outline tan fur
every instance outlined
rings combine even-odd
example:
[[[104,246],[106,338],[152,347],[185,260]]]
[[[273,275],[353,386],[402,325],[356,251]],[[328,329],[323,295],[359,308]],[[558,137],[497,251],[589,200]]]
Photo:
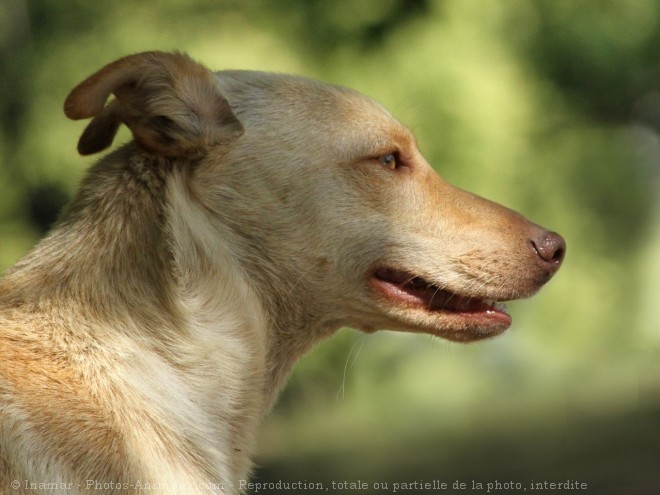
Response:
[[[214,74],[184,55],[153,52],[126,57],[106,66],[74,89],[66,100],[65,113],[73,119],[92,118],[79,143],[80,153],[94,153],[109,146],[121,122],[130,128],[136,141],[109,154],[90,170],[78,193],[50,234],[8,272],[0,284],[0,489],[4,493],[50,493],[66,484],[66,493],[80,493],[92,487],[98,493],[234,493],[248,474],[258,423],[271,406],[297,358],[343,325],[365,330],[388,329],[429,333],[462,342],[493,336],[507,328],[506,318],[487,311],[472,313],[450,308],[452,294],[465,305],[484,299],[505,300],[532,295],[558,268],[565,248],[560,237],[541,229],[516,213],[448,185],[423,160],[410,133],[377,104],[353,91],[292,76],[235,71]],[[380,269],[399,270],[423,280],[432,297],[400,280],[413,301],[400,297],[392,280],[383,283]],[[445,292],[445,307],[430,307]],[[384,159],[394,152],[398,161]]]

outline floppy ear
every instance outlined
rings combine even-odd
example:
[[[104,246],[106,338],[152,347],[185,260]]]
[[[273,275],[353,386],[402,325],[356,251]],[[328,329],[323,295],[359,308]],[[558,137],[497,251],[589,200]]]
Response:
[[[131,130],[136,141],[151,152],[165,156],[203,155],[209,146],[230,141],[242,134],[243,128],[224,97],[215,75],[205,67],[181,53],[146,52],[125,57],[107,65],[74,88],[65,100],[64,111],[68,117],[75,120],[94,117],[83,133],[78,144],[78,150],[82,155],[98,152],[110,146],[121,122],[126,124]],[[117,98],[105,105],[111,93]]]

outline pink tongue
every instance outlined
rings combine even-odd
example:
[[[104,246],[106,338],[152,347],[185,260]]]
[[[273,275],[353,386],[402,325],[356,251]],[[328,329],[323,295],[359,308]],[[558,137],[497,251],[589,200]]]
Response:
[[[443,290],[435,290],[428,290],[423,293],[420,298],[430,310],[445,310],[457,312],[478,312],[493,309],[481,300],[477,299],[462,297]]]
[[[402,291],[417,299],[420,303],[430,310],[444,310],[458,312],[480,312],[494,309],[481,301],[483,300],[459,296],[448,291],[439,288],[417,277],[412,277],[407,273],[389,269],[383,269],[376,272],[376,277],[395,285]]]

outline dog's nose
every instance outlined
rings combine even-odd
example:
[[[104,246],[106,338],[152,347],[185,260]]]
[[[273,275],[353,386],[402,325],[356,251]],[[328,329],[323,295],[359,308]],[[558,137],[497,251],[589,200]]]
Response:
[[[548,270],[553,273],[558,269],[565,255],[566,249],[566,243],[562,236],[554,232],[542,231],[537,237],[530,240],[533,248]]]

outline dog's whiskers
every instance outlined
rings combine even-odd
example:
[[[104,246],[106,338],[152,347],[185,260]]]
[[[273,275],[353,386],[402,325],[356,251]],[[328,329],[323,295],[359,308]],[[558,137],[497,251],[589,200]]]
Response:
[[[355,342],[351,348],[346,360],[343,372],[342,383],[337,393],[337,400],[339,400],[341,395],[341,400],[343,400],[345,396],[345,387],[347,375],[350,370],[351,370],[360,354],[364,340],[364,334],[361,334],[359,339]],[[351,356],[355,348],[359,343],[360,345],[355,355],[351,363]]]

